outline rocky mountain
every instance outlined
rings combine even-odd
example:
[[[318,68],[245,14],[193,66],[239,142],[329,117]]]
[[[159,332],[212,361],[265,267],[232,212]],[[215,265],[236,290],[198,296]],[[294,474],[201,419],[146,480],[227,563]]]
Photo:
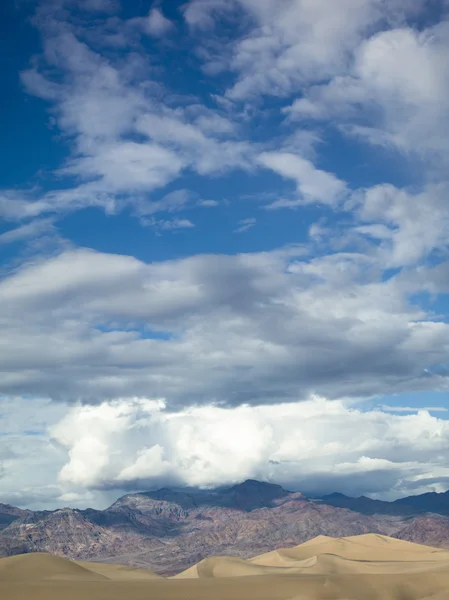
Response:
[[[437,547],[449,547],[449,519],[435,515],[431,517],[418,517],[410,520],[400,531],[396,533],[394,537],[407,541]]]
[[[6,504],[0,503],[0,531],[6,527],[19,518],[27,516],[28,514],[32,514],[32,511],[25,510]]]
[[[421,543],[449,547],[449,520],[445,515],[414,513],[410,503],[396,503],[382,502],[363,497],[356,499],[337,494],[317,499],[310,499],[297,492],[290,492],[277,485],[250,480],[241,484],[211,491],[161,489],[157,491],[125,495],[105,510],[77,510],[67,509],[35,512],[9,508],[8,514],[12,521],[0,531],[0,556],[37,551],[46,551],[70,558],[96,560],[149,568],[160,574],[174,574],[211,555],[230,555],[246,558],[275,548],[296,545],[320,535],[339,537],[369,533],[379,533]]]
[[[100,527],[88,519],[79,511],[68,508],[54,511],[33,512],[17,519],[0,533],[0,555],[6,556],[24,553],[46,551],[55,554],[72,558],[90,558],[103,555],[115,554],[136,549],[134,536],[127,536],[125,532],[118,534],[106,528]],[[148,547],[147,544],[141,547]]]

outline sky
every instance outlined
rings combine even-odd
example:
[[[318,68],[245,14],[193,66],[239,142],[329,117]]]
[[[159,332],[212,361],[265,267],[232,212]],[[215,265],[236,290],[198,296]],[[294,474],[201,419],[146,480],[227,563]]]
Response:
[[[310,494],[337,492],[386,499],[449,488],[449,4],[448,0],[7,0],[0,4],[0,418],[0,501],[31,508],[106,507],[124,493],[170,485],[208,488],[256,478]]]

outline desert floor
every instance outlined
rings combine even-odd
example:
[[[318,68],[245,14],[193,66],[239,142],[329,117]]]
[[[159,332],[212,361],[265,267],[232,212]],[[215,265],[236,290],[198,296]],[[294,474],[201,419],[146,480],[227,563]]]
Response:
[[[148,571],[115,565],[73,561],[43,553],[21,555],[0,559],[0,600],[35,600],[195,600],[199,599],[228,600],[375,600],[438,600],[449,599],[449,551],[410,543],[374,534],[337,539],[321,536],[296,547],[278,550],[246,560],[230,557],[210,557],[174,577],[162,578]]]

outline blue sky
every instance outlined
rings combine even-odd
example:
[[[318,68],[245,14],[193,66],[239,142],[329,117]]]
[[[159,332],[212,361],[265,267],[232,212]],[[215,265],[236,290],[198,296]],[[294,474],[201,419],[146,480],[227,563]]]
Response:
[[[0,453],[1,501],[38,507],[104,505],[124,491],[169,484],[215,486],[256,476],[311,493],[339,491],[385,498],[448,488],[449,467],[445,453],[449,440],[448,232],[449,4],[443,0],[190,0],[186,2],[138,0],[11,0],[0,7],[1,48],[0,285]]]

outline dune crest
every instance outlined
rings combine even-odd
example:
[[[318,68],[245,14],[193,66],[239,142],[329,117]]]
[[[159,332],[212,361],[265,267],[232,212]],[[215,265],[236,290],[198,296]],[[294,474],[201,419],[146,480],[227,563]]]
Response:
[[[375,534],[368,534],[343,538],[333,538],[326,536],[319,536],[296,547],[279,549],[246,560],[222,556],[206,558],[173,578],[179,579],[188,578],[214,578],[268,575],[318,575],[337,574],[370,575],[417,573],[449,567],[449,551],[420,545]]]
[[[94,563],[85,561],[73,561],[47,553],[29,553],[0,559],[0,582],[16,582],[26,581],[30,582],[49,581],[130,581],[163,579],[150,571],[111,564]]]
[[[137,581],[146,580],[163,579],[163,577],[145,569],[142,569],[113,564],[86,562],[88,561],[73,561],[77,564],[93,572],[101,575],[112,581]]]

